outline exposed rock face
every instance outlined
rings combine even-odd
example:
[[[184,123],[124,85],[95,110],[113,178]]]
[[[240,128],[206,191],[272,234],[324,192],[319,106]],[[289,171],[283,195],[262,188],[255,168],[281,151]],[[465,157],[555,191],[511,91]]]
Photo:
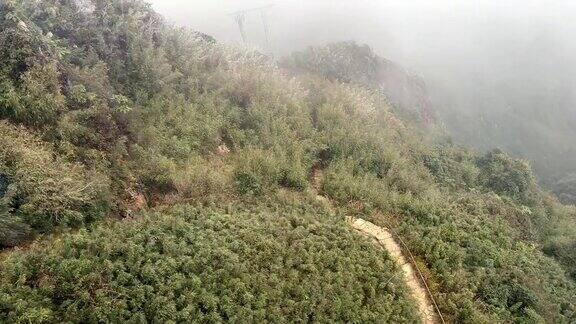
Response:
[[[409,72],[397,64],[389,60],[379,57],[367,46],[360,46],[352,42],[343,42],[328,45],[324,47],[312,47],[302,52],[295,53],[289,58],[281,62],[281,66],[296,74],[310,72],[322,75],[331,80],[356,84],[371,88],[381,89],[389,99],[391,103],[404,109],[416,111],[420,114],[423,121],[430,123],[433,119],[433,108],[428,95],[425,83],[422,78]]]

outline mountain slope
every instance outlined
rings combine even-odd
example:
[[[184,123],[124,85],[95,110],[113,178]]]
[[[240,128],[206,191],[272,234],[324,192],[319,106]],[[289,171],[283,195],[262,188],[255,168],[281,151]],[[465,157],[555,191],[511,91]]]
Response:
[[[416,321],[415,307],[401,280],[393,279],[398,271],[387,254],[347,228],[344,216],[356,216],[395,230],[412,250],[447,321],[476,322],[550,321],[568,323],[576,319],[573,247],[575,208],[564,206],[538,189],[528,165],[497,151],[482,156],[430,137],[420,119],[401,107],[392,108],[382,90],[347,80],[330,80],[319,70],[283,71],[262,54],[227,48],[204,35],[167,26],[146,4],[135,0],[50,1],[6,2],[0,17],[0,115],[3,119],[0,170],[4,185],[0,207],[0,229],[4,247],[21,246],[2,253],[0,264],[0,320],[5,321],[225,321]],[[309,180],[314,169],[323,168],[322,194],[335,202],[334,210],[317,201]],[[15,156],[44,156],[44,164],[14,163]],[[35,191],[25,175],[30,174],[42,185]],[[58,203],[41,204],[46,194]],[[47,191],[54,182],[64,190]]]

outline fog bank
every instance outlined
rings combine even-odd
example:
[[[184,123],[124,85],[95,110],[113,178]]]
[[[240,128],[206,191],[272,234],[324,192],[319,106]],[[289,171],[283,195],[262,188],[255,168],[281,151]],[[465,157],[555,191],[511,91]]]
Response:
[[[573,1],[515,0],[504,1],[490,0],[443,0],[439,1],[361,0],[357,1],[313,0],[265,1],[253,0],[152,0],[153,7],[175,25],[184,25],[211,35],[224,43],[241,44],[241,37],[233,13],[237,11],[271,5],[266,11],[266,19],[269,23],[271,51],[278,56],[312,45],[320,45],[330,42],[352,40],[370,45],[378,54],[401,64],[425,79],[438,112],[454,136],[455,140],[484,149],[500,147],[532,160],[538,172],[553,178],[576,169],[576,117],[576,40],[576,5]],[[261,17],[256,10],[246,14],[245,25],[249,45],[268,50],[264,37]]]

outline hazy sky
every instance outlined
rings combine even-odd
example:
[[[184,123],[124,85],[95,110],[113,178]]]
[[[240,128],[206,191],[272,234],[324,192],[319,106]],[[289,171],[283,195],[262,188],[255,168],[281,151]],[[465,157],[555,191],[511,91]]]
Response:
[[[241,45],[241,38],[233,13],[240,10],[272,5],[265,13],[270,29],[272,50],[278,57],[311,45],[320,45],[330,42],[352,40],[370,45],[377,54],[399,63],[409,70],[423,77],[427,84],[432,101],[456,140],[484,149],[500,147],[536,162],[536,168],[551,173],[559,169],[559,164],[576,172],[576,64],[576,0],[149,0],[155,9],[174,24],[188,27],[214,36],[218,41]],[[245,24],[250,45],[265,50],[262,22],[259,12],[251,12],[246,17]],[[469,127],[478,119],[483,126]],[[458,116],[468,116],[463,119],[453,118]]]
[[[270,28],[273,51],[280,55],[311,45],[319,45],[329,42],[351,40],[370,45],[379,54],[397,62],[425,78],[430,87],[439,88],[459,105],[467,108],[476,106],[479,101],[501,100],[497,98],[486,98],[486,93],[505,91],[506,95],[513,94],[523,95],[537,91],[540,97],[553,96],[561,92],[563,97],[574,97],[564,101],[576,100],[575,92],[566,93],[568,88],[576,88],[576,0],[283,0],[151,0],[154,8],[176,25],[184,25],[211,35],[220,41],[240,44],[241,38],[233,14],[237,10],[273,5],[266,12]],[[251,45],[262,47],[264,38],[261,18],[257,12],[252,12],[246,16],[246,28]]]
[[[576,30],[576,1],[540,0],[386,0],[229,0],[150,0],[155,9],[176,25],[185,25],[214,36],[221,41],[239,43],[241,38],[232,13],[238,10],[273,5],[267,12],[273,47],[276,52],[283,53],[309,45],[317,45],[327,42],[353,39],[372,46],[381,54],[416,68],[430,68],[430,56],[449,61],[468,59],[473,55],[482,55],[488,50],[492,51],[501,41],[506,48],[513,47],[510,38],[516,39],[523,46],[532,39],[536,41],[545,34],[552,34],[561,39],[571,40]],[[262,44],[261,17],[254,11],[245,18],[249,39],[256,44]],[[520,55],[511,51],[510,55]]]

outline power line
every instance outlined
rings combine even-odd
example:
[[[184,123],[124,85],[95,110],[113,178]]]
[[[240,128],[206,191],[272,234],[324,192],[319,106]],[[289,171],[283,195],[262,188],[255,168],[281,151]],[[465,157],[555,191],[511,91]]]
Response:
[[[231,15],[244,14],[249,13],[247,12],[259,11],[263,10],[268,9],[274,6],[273,4],[269,4],[269,5],[253,8],[241,10],[237,11],[233,13],[231,13]]]

